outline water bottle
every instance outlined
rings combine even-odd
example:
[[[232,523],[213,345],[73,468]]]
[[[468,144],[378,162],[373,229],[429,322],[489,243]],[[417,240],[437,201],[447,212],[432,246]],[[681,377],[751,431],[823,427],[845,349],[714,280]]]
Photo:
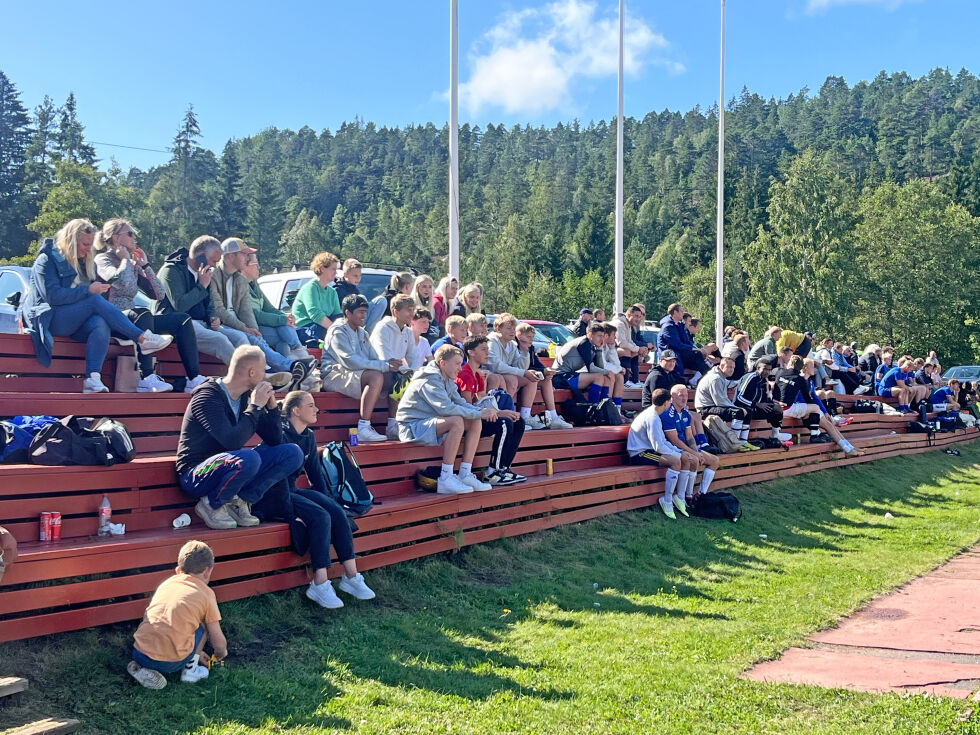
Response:
[[[105,494],[98,508],[98,536],[107,536],[111,534],[109,528],[112,512],[110,502]]]

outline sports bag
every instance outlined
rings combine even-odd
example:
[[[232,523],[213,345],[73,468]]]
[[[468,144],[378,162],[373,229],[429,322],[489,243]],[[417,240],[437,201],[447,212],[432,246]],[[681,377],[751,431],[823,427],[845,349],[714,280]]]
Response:
[[[932,425],[918,421],[909,421],[907,427],[907,433],[914,434],[926,434],[928,446],[933,446],[935,442],[935,433]]]
[[[865,399],[858,399],[853,402],[849,409],[849,413],[881,413],[882,402]]]
[[[617,426],[622,424],[618,408],[612,399],[605,398],[596,403],[582,402],[571,399],[562,403],[561,414],[575,426]]]
[[[709,415],[704,419],[704,423],[707,435],[712,444],[722,453],[731,453],[737,451],[741,445],[736,432],[732,430],[728,424],[720,417],[715,415]]]
[[[742,517],[742,511],[737,497],[730,493],[724,492],[709,492],[699,496],[693,504],[688,506],[692,513],[697,517],[716,519],[727,519],[735,523]]]
[[[114,459],[110,464],[132,461],[135,451],[132,438],[126,426],[120,421],[109,418],[101,418],[92,425],[92,430],[100,433],[106,438],[110,454]]]
[[[325,445],[321,451],[320,459],[327,478],[328,492],[348,513],[356,517],[368,513],[375,499],[363,479],[360,469],[349,448],[344,443],[333,441]]]
[[[42,465],[109,465],[114,463],[109,451],[108,440],[102,433],[90,430],[95,419],[68,416],[41,429],[34,437],[29,448],[29,462]]]
[[[9,421],[0,421],[0,462],[13,464],[18,463],[27,463],[29,454],[29,449],[32,438],[31,434],[23,428]]]

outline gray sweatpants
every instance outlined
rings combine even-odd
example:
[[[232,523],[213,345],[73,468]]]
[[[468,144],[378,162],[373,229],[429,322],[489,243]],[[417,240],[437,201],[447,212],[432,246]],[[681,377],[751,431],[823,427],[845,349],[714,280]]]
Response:
[[[227,365],[230,361],[233,351],[237,346],[248,343],[247,335],[237,330],[221,325],[218,330],[213,330],[203,322],[199,320],[193,320],[194,331],[197,339],[199,352],[215,356]]]

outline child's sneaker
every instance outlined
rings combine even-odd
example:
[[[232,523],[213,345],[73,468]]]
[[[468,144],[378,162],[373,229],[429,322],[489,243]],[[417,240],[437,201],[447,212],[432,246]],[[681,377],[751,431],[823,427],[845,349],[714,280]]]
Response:
[[[139,666],[135,661],[130,661],[127,665],[127,671],[138,683],[144,687],[155,690],[159,690],[165,688],[167,684],[167,680],[163,674],[158,671]]]
[[[199,655],[194,655],[190,661],[185,665],[181,673],[181,681],[185,683],[196,683],[209,677],[209,671],[206,666],[199,664]]]
[[[311,600],[323,607],[329,609],[337,609],[343,607],[343,603],[337,595],[332,586],[331,582],[328,580],[319,585],[311,582],[306,591],[306,596]]]
[[[369,588],[364,581],[362,574],[358,573],[353,577],[348,577],[344,573],[338,583],[338,588],[346,593],[351,595],[359,600],[369,600],[375,597],[374,591]]]

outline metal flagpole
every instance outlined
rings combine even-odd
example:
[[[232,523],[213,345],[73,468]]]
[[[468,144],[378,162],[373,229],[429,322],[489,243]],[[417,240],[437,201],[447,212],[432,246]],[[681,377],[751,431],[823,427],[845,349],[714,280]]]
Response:
[[[720,348],[723,342],[724,330],[724,238],[723,234],[724,216],[724,114],[725,97],[724,88],[724,77],[725,9],[725,0],[720,0],[721,8],[720,57],[720,86],[718,112],[718,167],[717,190],[716,251],[716,288],[715,311],[715,333],[716,343]]]
[[[459,183],[458,160],[458,0],[450,0],[451,16],[450,39],[450,112],[448,138],[449,136],[449,276],[459,279],[460,260],[459,251],[458,197]]]
[[[624,260],[623,251],[624,165],[624,124],[623,101],[624,45],[624,31],[625,23],[624,0],[619,1],[619,47],[618,70],[618,95],[616,173],[615,230],[615,278],[614,313],[620,313],[624,311],[623,280]]]

